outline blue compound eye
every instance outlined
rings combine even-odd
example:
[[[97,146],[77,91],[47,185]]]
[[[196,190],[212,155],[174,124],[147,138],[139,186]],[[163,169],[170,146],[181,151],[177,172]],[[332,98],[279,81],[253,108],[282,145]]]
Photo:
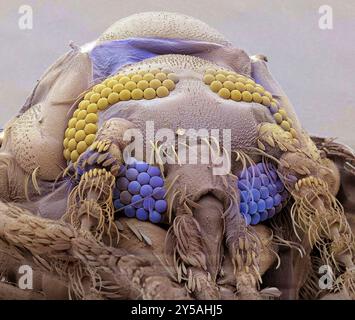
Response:
[[[254,225],[265,220],[273,217],[277,213],[281,211],[283,206],[283,201],[286,201],[288,197],[288,193],[278,175],[276,169],[273,165],[265,163],[259,163],[256,165],[251,166],[246,169],[242,170],[238,176],[239,180],[237,185],[240,192],[240,213],[244,216],[246,223]]]
[[[158,223],[162,221],[162,215],[167,211],[167,201],[163,198],[165,198],[166,191],[164,187],[164,182],[159,167],[155,166],[150,166],[146,163],[142,161],[138,161],[132,158],[130,163],[126,167],[122,167],[120,174],[117,178],[116,186],[113,191],[114,206],[116,210],[122,210],[126,216],[131,218],[135,217],[143,222],[148,220],[153,223]]]

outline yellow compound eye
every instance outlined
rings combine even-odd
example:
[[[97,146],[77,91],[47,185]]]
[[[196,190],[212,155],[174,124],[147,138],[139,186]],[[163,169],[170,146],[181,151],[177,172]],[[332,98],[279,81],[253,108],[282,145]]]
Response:
[[[98,119],[98,112],[104,110],[120,101],[147,99],[152,99],[156,97],[162,98],[168,96],[170,92],[174,89],[178,79],[176,75],[167,69],[154,69],[149,72],[142,70],[127,75],[121,74],[111,77],[94,86],[91,91],[85,93],[84,98],[79,104],[73,115],[72,119],[68,120],[68,125],[64,135],[63,146],[65,149],[63,153],[65,159],[74,161],[82,153],[94,142],[98,129],[97,125]],[[226,86],[231,88],[232,84],[227,83]],[[219,72],[223,75],[225,73]]]
[[[157,88],[156,93],[159,98],[161,98],[165,97],[169,95],[169,90],[164,86],[159,86],[161,87]]]

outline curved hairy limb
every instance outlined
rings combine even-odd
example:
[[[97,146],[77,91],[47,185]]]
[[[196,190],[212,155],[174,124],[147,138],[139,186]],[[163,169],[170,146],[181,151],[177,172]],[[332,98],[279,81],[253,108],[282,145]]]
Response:
[[[291,210],[291,214],[294,225],[294,229],[299,238],[303,240],[306,253],[310,255],[312,250],[316,249],[319,253],[322,263],[331,267],[335,277],[336,288],[343,288],[350,296],[354,296],[354,253],[355,247],[353,234],[344,214],[343,208],[339,202],[335,197],[339,189],[340,174],[333,162],[326,158],[321,158],[320,154],[315,152],[307,154],[307,150],[302,152],[286,153],[280,159],[282,164],[279,169],[281,173],[284,177],[293,176],[297,181],[293,183],[285,182],[295,201]],[[312,142],[309,143],[313,150]],[[321,294],[321,292],[316,292],[316,294]]]
[[[83,153],[75,164],[71,164],[66,171],[71,178],[71,182],[74,186],[68,201],[68,209],[65,218],[69,220],[76,228],[81,228],[94,233],[97,239],[102,240],[104,235],[108,236],[110,244],[112,244],[112,240],[118,236],[118,231],[114,222],[114,210],[112,202],[112,191],[120,166],[123,162],[123,151],[127,143],[123,140],[123,136],[126,131],[133,126],[130,122],[123,119],[111,119],[104,124],[98,134],[96,140],[87,151]]]
[[[76,230],[70,225],[33,216],[27,211],[10,204],[0,203],[0,238],[7,242],[11,247],[20,248],[19,253],[31,265],[45,275],[56,275],[69,286],[70,298],[89,298],[95,296],[105,298],[115,298],[136,299],[142,296],[141,287],[146,287],[146,294],[153,297],[154,290],[160,282],[165,282],[164,286],[170,290],[168,295],[188,298],[185,292],[171,282],[162,267],[156,268],[157,261],[150,253],[141,256],[131,255],[123,249],[110,248],[99,242],[86,232],[80,230]],[[163,239],[159,238],[153,244],[162,243]],[[154,276],[161,276],[159,282]]]

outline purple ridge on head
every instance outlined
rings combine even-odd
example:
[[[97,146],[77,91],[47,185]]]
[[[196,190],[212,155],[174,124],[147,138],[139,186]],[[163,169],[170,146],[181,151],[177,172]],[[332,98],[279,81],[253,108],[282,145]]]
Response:
[[[94,81],[100,79],[104,79],[111,75],[116,74],[123,66],[136,63],[159,55],[172,54],[199,55],[223,48],[224,46],[210,42],[193,40],[154,38],[137,38],[139,37],[119,40],[114,40],[105,42],[94,47],[89,53],[93,66],[93,75]]]

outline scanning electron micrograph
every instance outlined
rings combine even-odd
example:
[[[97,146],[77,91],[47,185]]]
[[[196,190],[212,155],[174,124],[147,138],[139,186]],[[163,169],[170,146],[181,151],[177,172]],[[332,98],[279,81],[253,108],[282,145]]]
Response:
[[[355,226],[355,162],[353,125],[355,118],[354,74],[337,60],[335,67],[311,68],[322,56],[310,55],[309,43],[332,36],[347,16],[332,11],[332,0],[326,7],[316,1],[251,1],[248,7],[244,1],[236,1],[228,7],[223,0],[214,16],[218,4],[199,0],[189,9],[185,0],[178,4],[146,1],[142,8],[134,1],[126,11],[119,10],[124,1],[88,1],[57,1],[0,4],[3,27],[1,33],[10,48],[1,48],[1,83],[0,182],[0,299],[63,300],[315,300],[322,299],[355,300],[354,234]],[[279,18],[290,30],[284,40],[273,33],[284,28],[272,26],[268,5],[286,14]],[[302,40],[308,27],[316,33],[311,40]],[[11,37],[34,43],[27,50]],[[250,9],[257,17],[262,29],[253,27]],[[297,52],[287,49],[287,41],[296,42]],[[51,13],[55,22],[64,21],[55,28],[49,23]],[[295,23],[303,23],[297,39],[291,39],[298,31]],[[323,55],[333,54],[332,42]],[[354,3],[347,11],[355,17]],[[345,74],[353,77],[340,81]],[[87,6],[79,16],[80,6]],[[341,107],[352,103],[352,109]]]

